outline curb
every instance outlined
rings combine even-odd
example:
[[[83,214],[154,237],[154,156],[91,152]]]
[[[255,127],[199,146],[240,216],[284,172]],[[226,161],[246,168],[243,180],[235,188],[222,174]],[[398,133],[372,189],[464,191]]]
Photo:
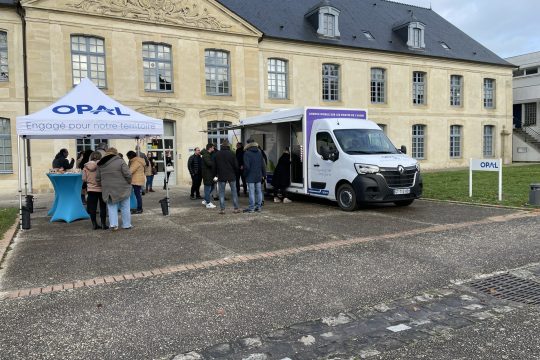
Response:
[[[483,207],[487,207],[503,209],[520,210],[525,211],[536,212],[540,212],[540,208],[536,207],[529,208],[525,207],[521,207],[501,205],[492,204],[478,203],[466,202],[454,200],[437,199],[431,198],[423,198],[423,197],[417,200],[423,200],[433,202],[438,202],[455,204],[475,206]]]
[[[1,266],[2,262],[7,250],[16,234],[19,227],[19,220],[17,217],[17,219],[13,225],[8,229],[4,235],[2,240],[0,240],[0,264]]]

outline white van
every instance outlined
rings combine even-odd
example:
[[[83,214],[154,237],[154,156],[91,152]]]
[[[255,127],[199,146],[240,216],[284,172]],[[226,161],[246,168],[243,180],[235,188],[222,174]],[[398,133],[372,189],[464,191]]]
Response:
[[[406,155],[404,145],[399,151],[374,122],[367,120],[367,111],[362,109],[318,108],[304,108],[279,110],[258,116],[243,119],[237,127],[242,129],[242,137],[244,141],[251,138],[258,142],[266,154],[268,160],[267,167],[268,171],[267,184],[271,183],[272,172],[284,149],[289,147],[291,156],[291,185],[287,190],[288,192],[335,200],[343,210],[352,211],[362,204],[392,202],[399,206],[408,206],[422,194],[422,181],[417,161]]]

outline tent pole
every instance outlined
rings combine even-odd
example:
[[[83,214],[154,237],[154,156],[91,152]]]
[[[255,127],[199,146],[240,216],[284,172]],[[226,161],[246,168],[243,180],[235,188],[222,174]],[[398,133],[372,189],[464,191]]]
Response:
[[[27,153],[27,148],[26,143],[27,145],[27,140],[25,136],[23,136],[23,144],[22,142],[23,149],[24,169],[24,186],[25,196],[29,195],[28,194],[28,190],[27,173],[26,159]]]
[[[22,221],[23,221],[22,216],[22,175],[21,171],[22,167],[21,144],[21,137],[17,135],[17,146],[18,168],[18,182],[19,204],[19,223],[20,229],[21,231],[23,226]]]

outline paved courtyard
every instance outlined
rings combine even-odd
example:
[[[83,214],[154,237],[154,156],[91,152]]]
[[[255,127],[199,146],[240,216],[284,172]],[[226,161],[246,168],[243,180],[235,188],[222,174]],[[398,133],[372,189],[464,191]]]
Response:
[[[535,307],[499,300],[478,293],[459,282],[484,274],[526,267],[526,272],[534,275],[540,252],[538,213],[508,209],[419,201],[409,207],[379,206],[345,214],[331,203],[301,199],[289,204],[266,203],[261,214],[233,214],[231,207],[224,216],[189,199],[185,188],[173,189],[171,216],[163,217],[157,203],[163,192],[145,195],[145,213],[133,217],[134,229],[115,232],[91,230],[89,220],[70,223],[49,223],[45,213],[52,197],[38,195],[31,230],[19,233],[1,265],[0,278],[0,321],[5,326],[1,336],[0,351],[11,359],[213,359],[302,359],[351,357],[396,358],[395,352],[429,353],[435,346],[422,349],[421,345],[437,340],[440,358],[450,351],[444,346],[466,332],[485,323],[475,318],[474,314],[491,311],[488,322],[523,317],[534,318]],[[425,332],[415,328],[414,322],[430,320]],[[387,327],[406,325],[409,329],[392,332]],[[269,349],[269,338],[281,351]],[[2,206],[13,199],[3,199]]]

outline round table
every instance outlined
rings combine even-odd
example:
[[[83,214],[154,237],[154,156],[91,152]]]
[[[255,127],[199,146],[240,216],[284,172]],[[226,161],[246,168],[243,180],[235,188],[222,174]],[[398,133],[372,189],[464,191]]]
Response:
[[[48,214],[51,218],[50,222],[59,221],[64,221],[68,223],[81,219],[90,219],[89,215],[83,205],[81,200],[82,178],[82,174],[78,173],[73,173],[59,174],[49,173],[47,175],[53,185],[55,193],[55,197],[53,205]]]

